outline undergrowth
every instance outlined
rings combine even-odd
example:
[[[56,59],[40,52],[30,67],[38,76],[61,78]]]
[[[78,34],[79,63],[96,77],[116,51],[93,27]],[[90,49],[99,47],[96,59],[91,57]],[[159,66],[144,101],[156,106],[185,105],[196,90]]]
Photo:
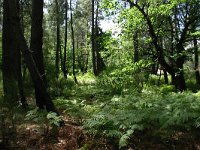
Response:
[[[181,130],[186,131],[191,130],[200,126],[200,102],[199,93],[194,94],[190,92],[180,93],[170,93],[166,95],[161,94],[151,91],[147,91],[143,90],[142,94],[134,93],[130,95],[120,96],[115,96],[99,111],[95,113],[88,119],[84,123],[84,127],[88,134],[105,136],[119,139],[119,146],[120,148],[128,145],[128,140],[136,131],[151,130],[157,131],[162,130],[172,131]]]

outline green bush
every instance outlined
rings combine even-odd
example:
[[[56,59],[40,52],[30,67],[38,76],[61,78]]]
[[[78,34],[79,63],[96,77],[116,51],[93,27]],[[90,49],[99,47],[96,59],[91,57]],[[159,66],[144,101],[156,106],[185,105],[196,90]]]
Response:
[[[160,92],[163,94],[167,94],[172,92],[176,92],[176,89],[174,85],[162,85],[160,88]]]
[[[54,85],[55,86],[50,86],[49,91],[52,97],[57,97],[63,95],[61,96],[68,97],[70,94],[71,96],[71,90],[75,87],[75,83],[72,78],[72,77],[69,76],[66,80],[63,76],[61,76],[57,79],[55,79],[50,82],[50,85]]]
[[[198,92],[196,91],[200,90],[200,85],[198,84],[197,84],[195,79],[189,79],[191,80],[186,80],[186,84],[188,89],[189,90],[193,92]]]
[[[148,72],[146,71],[150,64],[149,62],[144,60],[140,60],[139,62],[135,63],[130,63],[124,64],[120,67],[107,69],[107,72],[104,72],[100,77],[97,83],[99,86],[104,87],[111,90],[113,93],[120,94],[125,90],[131,88],[136,89],[139,91],[141,91],[143,87],[144,82],[147,80],[148,76]]]

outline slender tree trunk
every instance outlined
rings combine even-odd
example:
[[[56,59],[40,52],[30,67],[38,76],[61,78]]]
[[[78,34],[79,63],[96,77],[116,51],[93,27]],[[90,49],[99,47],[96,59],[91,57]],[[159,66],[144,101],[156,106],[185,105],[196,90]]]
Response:
[[[24,86],[22,74],[22,59],[21,54],[19,48],[18,51],[18,55],[16,57],[18,58],[16,58],[18,62],[16,65],[17,65],[16,69],[17,67],[18,85],[19,93],[20,99],[19,97],[22,106],[24,109],[27,105],[27,103],[26,98],[24,92]],[[20,18],[22,22],[22,29],[24,33],[23,17],[24,19],[23,13],[23,9],[24,5],[21,5],[21,8],[20,6],[21,2],[20,4],[20,0],[16,0],[17,8],[18,11],[20,15]]]
[[[163,71],[165,84],[168,84],[168,75],[166,70],[162,65],[162,69]],[[164,49],[164,43],[162,35],[160,38],[160,41],[162,49]]]
[[[96,10],[95,25],[95,35],[94,40],[95,38],[95,43],[96,59],[96,73],[97,75],[105,69],[105,67],[106,67],[102,57],[101,58],[100,51],[100,43],[98,41],[98,37],[100,36],[99,33],[98,21],[99,9],[99,4],[97,0],[96,4],[97,2],[96,7],[97,7]]]
[[[71,34],[72,44],[73,62],[72,66],[73,68],[72,67],[73,75],[75,83],[78,83],[76,76],[75,69],[75,44],[74,33],[73,22],[72,7],[72,0],[70,0],[70,10],[71,14],[70,12],[71,22]]]
[[[170,43],[171,41],[170,50],[170,55],[173,56],[174,56],[174,36],[175,38],[174,33],[175,33],[174,28],[173,17],[169,17],[168,20],[170,24],[170,29],[171,27],[170,32],[171,36],[170,37]],[[174,74],[171,74],[171,78],[172,82],[171,80],[172,85],[175,85],[175,78]],[[170,58],[170,64],[173,69],[174,67],[174,58]]]
[[[19,50],[18,56],[19,60],[18,58],[18,68],[17,73],[18,71],[18,90],[19,88],[20,101],[23,108],[25,108],[27,105],[26,96],[25,98],[24,89],[24,84],[22,74],[21,59],[21,54]]]
[[[2,19],[3,15],[2,17],[3,4],[2,0],[0,0],[0,25],[2,25]],[[0,31],[1,33],[2,31],[3,30]]]
[[[32,16],[31,33],[31,39],[30,48],[32,52],[33,58],[35,62],[36,66],[38,69],[40,75],[45,84],[46,84],[46,80],[44,67],[43,56],[43,52],[42,48],[43,42],[43,30],[42,26],[43,16],[43,0],[32,0]],[[45,104],[43,101],[43,95],[41,94],[39,88],[38,90],[36,84],[35,86],[35,93],[36,103],[39,108],[44,108]]]
[[[87,41],[89,33],[89,23],[88,20],[86,25],[87,27],[86,35],[85,40],[86,38],[85,43],[86,50],[86,54],[85,58],[86,56],[85,61],[85,67],[84,68],[86,69],[84,69],[86,73],[88,70],[89,56],[90,51],[87,49],[89,49],[88,46],[88,41]]]
[[[66,59],[67,55],[66,57],[67,49],[67,38],[68,28],[67,24],[68,20],[68,0],[65,0],[65,31],[64,46],[64,53],[63,68],[63,73],[65,78],[67,78],[67,74],[68,72],[66,66]]]
[[[59,7],[58,0],[55,0],[56,8],[56,22],[57,26],[56,29],[56,42],[57,40],[56,47],[56,63],[55,61],[56,65],[55,63],[56,67],[56,75],[58,79],[59,71],[59,60],[60,46],[60,20],[59,11]]]
[[[47,111],[52,111],[58,113],[53,103],[50,98],[49,93],[48,95],[46,85],[40,74],[33,57],[32,54],[32,53],[28,47],[22,30],[20,21],[19,16],[18,12],[17,14],[16,1],[10,0],[5,0],[6,3],[8,7],[5,9],[7,10],[9,15],[9,19],[12,20],[12,23],[10,24],[12,28],[12,33],[16,33],[16,35],[14,41],[17,41],[18,45],[19,43],[19,48],[21,51],[24,57],[26,64],[28,68],[34,84],[44,99],[43,100],[46,107]]]
[[[200,80],[199,65],[199,58],[197,57],[199,57],[198,53],[198,49],[197,40],[195,36],[193,40],[194,48],[194,60],[195,66],[194,67],[195,71],[196,83],[199,84],[200,84]]]
[[[94,21],[95,17],[94,16],[95,12],[94,14],[95,9],[94,6],[95,8],[94,4],[94,0],[92,0],[92,33],[91,37],[92,43],[92,61],[93,71],[94,75],[97,75],[96,62],[96,56],[95,41],[95,19]]]
[[[168,79],[168,75],[166,70],[164,68],[163,70],[164,74],[164,78],[165,84],[168,84],[169,83]]]

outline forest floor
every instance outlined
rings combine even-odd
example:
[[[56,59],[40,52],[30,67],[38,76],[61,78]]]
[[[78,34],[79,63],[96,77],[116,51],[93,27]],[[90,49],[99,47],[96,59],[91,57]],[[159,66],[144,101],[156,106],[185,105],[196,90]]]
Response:
[[[44,134],[44,133],[37,124],[26,124],[26,128],[23,123],[23,127],[19,125],[17,128],[17,133],[9,135],[8,142],[9,146],[1,145],[0,150],[115,150],[119,149],[117,145],[117,141],[114,139],[109,139],[102,137],[92,137],[84,133],[82,126],[75,124],[71,118],[65,117],[65,125],[59,129],[57,133],[52,134],[50,131]],[[153,135],[150,131],[142,132],[136,134],[130,138],[130,142],[129,146],[122,149],[127,150],[200,150],[200,139],[193,137],[193,134],[189,132],[188,133],[180,132],[174,133],[173,137],[164,138],[157,136]]]
[[[0,143],[0,150],[66,150],[115,150],[119,149],[118,143],[120,139],[109,138],[101,136],[93,136],[86,133],[80,120],[84,114],[80,114],[83,112],[78,107],[81,102],[86,101],[92,106],[97,104],[98,100],[104,97],[104,101],[108,100],[113,95],[109,95],[107,92],[89,85],[85,86],[80,86],[77,88],[73,89],[64,97],[61,98],[70,100],[68,101],[77,100],[79,103],[75,105],[70,105],[66,108],[61,104],[55,103],[61,112],[61,116],[64,121],[64,126],[60,127],[54,132],[51,127],[28,121],[23,121],[26,113],[22,114],[21,119],[15,122],[15,126],[14,131],[12,125],[8,126],[1,127],[1,130],[7,133],[4,139],[5,144],[4,145]],[[200,131],[179,131],[171,133],[170,132],[170,136],[161,136],[166,135],[168,131],[158,131],[159,133],[162,132],[165,134],[159,134],[154,131],[152,132],[150,128],[149,130],[137,132],[129,138],[129,144],[121,150],[200,150],[200,135]],[[76,107],[74,113],[69,113],[69,108]],[[77,120],[77,113],[79,118]],[[75,114],[75,118],[72,114]]]

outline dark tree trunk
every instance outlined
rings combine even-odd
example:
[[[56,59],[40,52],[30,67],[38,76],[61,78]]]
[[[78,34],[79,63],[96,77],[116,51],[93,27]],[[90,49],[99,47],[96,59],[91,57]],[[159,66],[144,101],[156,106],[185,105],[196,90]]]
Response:
[[[199,84],[200,84],[200,80],[199,65],[199,60],[198,56],[199,58],[198,51],[197,39],[194,37],[193,41],[194,47],[194,60],[195,66],[194,67],[195,71],[196,83]]]
[[[138,31],[136,30],[133,37],[134,47],[134,56],[133,60],[134,58],[134,62],[138,62],[139,60],[139,44],[138,35]]]
[[[72,67],[73,75],[75,83],[78,83],[76,76],[75,69],[75,44],[74,33],[73,22],[72,7],[72,0],[70,0],[70,6],[71,14],[70,12],[71,22],[71,34],[72,44],[73,62],[72,66],[73,68]]]
[[[18,45],[19,43],[19,48],[24,56],[25,62],[28,68],[34,84],[36,88],[37,88],[44,99],[43,100],[46,107],[47,111],[52,111],[58,113],[53,103],[50,98],[49,93],[48,95],[46,85],[40,74],[35,62],[33,58],[32,53],[28,47],[24,36],[22,30],[19,15],[17,12],[16,3],[16,1],[10,0],[5,0],[6,3],[8,7],[6,8],[8,12],[9,16],[9,19],[12,20],[12,24],[11,25],[12,29],[12,33],[16,33],[16,35],[14,41],[17,41]]]
[[[21,54],[19,50],[18,56],[19,60],[18,58],[18,72],[17,70],[18,74],[18,86],[20,98],[20,101],[23,108],[25,108],[27,105],[26,96],[25,98],[24,90],[24,86],[22,74],[21,59]]]
[[[103,60],[103,59],[100,54],[100,44],[98,40],[99,35],[100,37],[99,32],[98,22],[99,8],[99,4],[97,0],[96,4],[97,2],[96,7],[97,7],[96,10],[95,25],[95,37],[94,35],[95,44],[96,60],[96,75],[97,75],[104,70],[106,66]]]
[[[42,26],[43,16],[43,0],[32,0],[32,16],[31,33],[31,37],[30,50],[31,48],[33,58],[35,62],[37,68],[41,77],[45,84],[46,84],[45,72],[44,68],[43,55],[42,44],[43,46],[43,30]],[[36,103],[39,108],[44,108],[45,104],[43,101],[43,96],[40,92],[35,83],[35,93]]]
[[[187,87],[186,86],[184,75],[183,66],[186,56],[182,55],[180,56],[176,59],[175,66],[175,85],[177,89],[177,90],[182,91],[186,90]],[[177,52],[181,54],[181,52],[185,51],[184,50],[184,45],[183,47],[182,43],[178,43],[177,45],[176,43],[176,48]]]
[[[18,90],[17,79],[18,81],[17,75],[18,77],[17,71],[17,67],[19,66],[18,62],[19,63],[18,59],[19,53],[18,44],[16,40],[17,36],[17,33],[12,31],[14,31],[14,28],[12,24],[14,20],[11,17],[12,13],[10,11],[9,1],[8,0],[4,0],[3,7],[3,25],[2,44],[2,49],[3,47],[2,56],[2,65],[3,81],[4,97],[6,101],[5,102],[9,104],[15,104],[17,103],[18,95]],[[18,11],[16,8],[16,12]]]
[[[56,47],[56,60],[55,64],[56,68],[56,76],[58,79],[59,71],[59,60],[60,46],[60,20],[59,11],[59,7],[58,0],[55,0],[56,8],[56,25],[57,23],[56,27],[57,25],[56,29],[57,27],[56,32],[56,42],[57,40]]]
[[[92,61],[93,71],[94,75],[97,75],[96,62],[96,52],[95,45],[96,47],[95,43],[96,45],[95,41],[95,37],[96,39],[95,34],[95,16],[94,18],[95,11],[94,13],[95,9],[94,0],[92,0],[92,33],[91,37],[92,45]]]
[[[164,78],[165,84],[168,84],[169,83],[168,79],[168,75],[166,70],[164,68],[163,70],[164,74]]]
[[[182,91],[186,90],[186,87],[184,75],[182,71],[181,72],[176,74],[175,77],[175,86],[177,90]]]
[[[64,53],[63,68],[63,73],[65,78],[67,78],[68,70],[67,72],[66,64],[66,60],[67,54],[66,56],[67,50],[67,37],[68,29],[67,31],[68,27],[67,25],[68,21],[68,0],[65,0],[65,31],[64,46]]]
[[[2,20],[3,14],[2,16],[3,12],[2,14],[3,8],[3,4],[2,0],[0,2],[0,24],[2,27]],[[0,31],[1,32],[2,32],[2,28]]]
[[[24,92],[24,86],[22,74],[22,59],[21,54],[19,48],[18,51],[18,56],[17,54],[16,58],[18,62],[16,65],[17,71],[18,84],[19,94],[20,98],[19,99],[23,108],[25,108],[27,105],[26,98]],[[21,14],[20,17],[20,18],[23,23],[23,4],[20,8],[20,0],[16,0],[17,8],[19,14]],[[23,24],[22,25],[22,29],[24,29]]]

